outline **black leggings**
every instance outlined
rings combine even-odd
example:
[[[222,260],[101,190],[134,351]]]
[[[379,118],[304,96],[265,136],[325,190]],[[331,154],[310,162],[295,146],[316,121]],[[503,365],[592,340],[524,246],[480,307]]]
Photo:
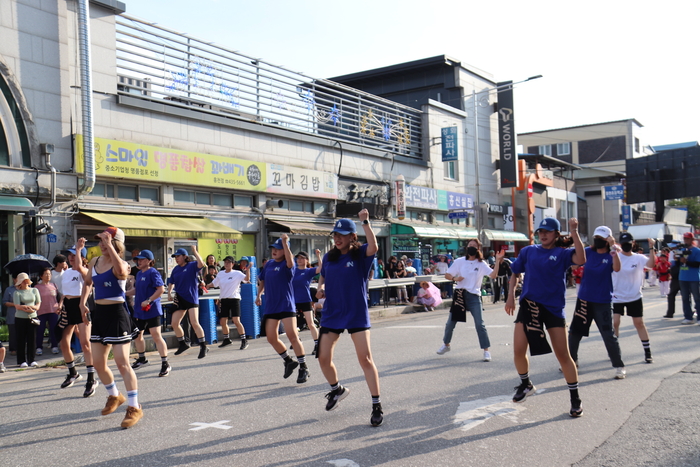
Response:
[[[36,344],[35,340],[36,336],[36,327],[32,325],[29,319],[17,318],[15,320],[15,325],[17,352],[17,364],[19,365],[25,362],[28,364],[34,362],[35,358]]]

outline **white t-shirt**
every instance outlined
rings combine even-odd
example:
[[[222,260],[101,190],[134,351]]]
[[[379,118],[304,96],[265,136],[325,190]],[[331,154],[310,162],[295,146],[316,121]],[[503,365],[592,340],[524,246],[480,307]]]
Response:
[[[455,260],[446,272],[454,276],[459,276],[463,278],[461,281],[457,282],[455,288],[462,288],[473,294],[480,295],[483,276],[491,274],[492,270],[485,261],[471,260],[462,257]]]
[[[436,263],[436,270],[439,275],[444,275],[448,270],[449,265],[445,262],[440,262]]]
[[[84,280],[82,275],[78,270],[70,269],[62,273],[62,288],[58,290],[63,290],[64,295],[69,296],[75,297],[81,295],[84,284]]]
[[[243,280],[245,280],[246,275],[242,272],[237,270],[233,270],[229,273],[224,270],[219,272],[211,284],[214,287],[220,288],[220,299],[228,299],[232,298],[239,299],[241,298],[240,291],[240,285]]]
[[[62,288],[63,284],[62,279],[62,277],[65,272],[66,271],[61,271],[59,272],[52,268],[51,273],[51,282],[55,284],[58,290],[62,295],[64,294]]]
[[[620,272],[612,272],[613,290],[612,303],[627,303],[635,301],[642,297],[642,289],[644,278],[644,269],[648,259],[646,256],[634,253],[630,256],[618,253],[621,265]]]

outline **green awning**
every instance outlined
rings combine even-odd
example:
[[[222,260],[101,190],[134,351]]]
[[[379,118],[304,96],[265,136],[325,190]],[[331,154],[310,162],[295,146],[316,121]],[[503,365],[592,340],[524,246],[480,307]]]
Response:
[[[208,239],[223,239],[241,238],[241,232],[209,219],[205,218],[183,217],[170,217],[98,213],[82,211],[82,213],[104,224],[117,227],[123,230],[126,236],[147,237],[162,237]]]
[[[9,196],[5,195],[0,195],[0,211],[6,211],[25,212],[35,208],[33,204],[29,199],[22,197]]]
[[[526,235],[520,232],[499,230],[492,230],[484,229],[483,232],[484,234],[489,240],[494,241],[522,242],[529,242],[530,240]]]
[[[391,234],[395,236],[413,236],[421,238],[434,238],[457,239],[464,240],[477,238],[477,232],[475,229],[452,227],[427,225],[421,224],[409,224],[396,222],[392,222],[391,230]]]

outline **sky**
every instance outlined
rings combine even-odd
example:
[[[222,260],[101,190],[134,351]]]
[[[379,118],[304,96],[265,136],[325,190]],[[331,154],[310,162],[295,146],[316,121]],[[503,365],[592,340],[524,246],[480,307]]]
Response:
[[[335,1],[307,0],[287,1],[277,0],[123,0],[128,14],[163,26],[316,78],[328,78],[444,54],[491,74],[495,81],[519,81],[538,74],[544,77],[518,85],[515,90],[516,131],[520,133],[632,118],[643,124],[641,136],[643,146],[700,140],[697,111],[700,107],[697,19],[700,15],[700,0],[661,2],[617,0],[577,2],[554,1],[374,0]]]

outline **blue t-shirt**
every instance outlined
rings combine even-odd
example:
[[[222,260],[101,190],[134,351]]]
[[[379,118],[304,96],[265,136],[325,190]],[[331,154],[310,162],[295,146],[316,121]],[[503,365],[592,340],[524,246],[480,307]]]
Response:
[[[295,270],[293,281],[293,286],[296,303],[310,303],[312,300],[310,289],[310,284],[313,278],[316,274],[316,268],[296,269]]]
[[[149,312],[142,310],[141,303],[149,299],[153,294],[157,288],[164,285],[161,275],[156,269],[151,267],[144,272],[140,271],[136,274],[135,284],[134,316],[138,319],[150,319],[163,314],[161,305],[160,296],[151,302]]]
[[[326,298],[323,309],[320,325],[327,328],[336,329],[369,328],[370,324],[367,302],[367,286],[370,272],[376,255],[367,256],[367,243],[359,248],[359,256],[354,257],[350,252],[340,256],[338,260],[333,262],[328,261],[328,253],[324,257],[321,273],[325,281],[325,294]]]
[[[613,256],[608,252],[602,253],[598,253],[591,247],[585,249],[586,255],[586,261],[583,275],[578,293],[579,299],[596,303],[611,303],[613,290],[612,271],[613,273]]]
[[[196,261],[190,261],[183,266],[176,265],[173,269],[167,283],[170,284],[174,284],[174,288],[179,298],[193,304],[198,304],[199,302],[198,290],[199,284],[198,279],[199,269]]]
[[[293,279],[296,268],[296,264],[291,268],[287,267],[286,260],[280,261],[269,260],[261,272],[259,279],[264,281],[265,304],[264,311],[264,315],[286,312],[296,312]]]
[[[548,310],[558,317],[565,318],[564,312],[566,288],[566,271],[573,263],[572,258],[575,253],[575,248],[567,248],[555,247],[547,250],[540,245],[529,245],[522,249],[511,267],[514,274],[525,273],[521,299],[528,299],[544,305]]]
[[[679,281],[696,282],[700,281],[700,268],[696,267],[690,267],[686,264],[681,263],[679,277]],[[687,261],[692,262],[700,262],[700,248],[694,247],[690,247],[690,254],[687,258]]]

